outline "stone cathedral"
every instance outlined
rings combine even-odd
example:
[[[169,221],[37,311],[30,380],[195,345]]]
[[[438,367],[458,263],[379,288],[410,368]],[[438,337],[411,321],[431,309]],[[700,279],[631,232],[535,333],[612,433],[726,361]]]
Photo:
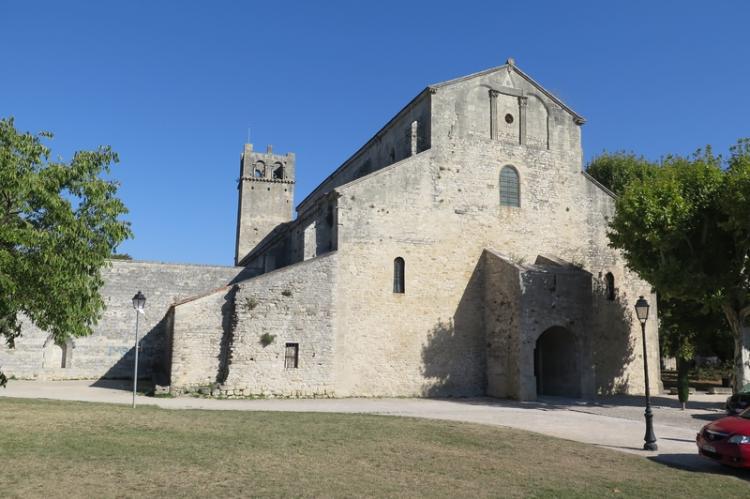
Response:
[[[177,394],[195,391],[225,396],[488,396],[532,400],[541,395],[588,396],[613,393],[641,393],[644,389],[640,328],[632,309],[639,294],[656,304],[650,285],[628,271],[620,254],[607,246],[606,227],[614,209],[614,196],[582,170],[581,130],[585,119],[508,60],[505,65],[426,87],[304,199],[294,209],[295,155],[245,146],[240,161],[235,267],[224,267],[115,260],[104,272],[106,309],[93,335],[57,344],[48,334],[27,323],[13,351],[0,346],[0,369],[19,378],[128,378],[134,363],[132,295],[139,289],[147,296],[146,333],[141,342],[139,371]],[[647,322],[650,378],[659,380],[657,321]]]

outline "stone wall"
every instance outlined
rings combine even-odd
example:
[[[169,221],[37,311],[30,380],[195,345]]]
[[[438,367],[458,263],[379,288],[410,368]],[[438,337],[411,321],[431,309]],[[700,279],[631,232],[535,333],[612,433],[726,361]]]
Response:
[[[519,373],[518,390],[514,397],[523,400],[535,400],[537,396],[538,377],[542,374],[538,361],[542,351],[539,338],[546,334],[563,336],[563,347],[556,354],[558,365],[562,364],[558,377],[558,387],[562,391],[545,394],[552,395],[581,396],[590,397],[594,395],[594,372],[592,368],[592,338],[600,332],[591,327],[592,303],[592,281],[590,273],[563,262],[557,264],[542,257],[537,259],[536,264],[525,268],[521,275],[521,336],[515,361]]]
[[[592,337],[596,332],[590,325],[592,313],[592,279],[589,273],[568,264],[541,256],[534,265],[518,264],[489,249],[484,254],[485,299],[487,324],[488,366],[488,395],[524,400],[536,400],[538,380],[543,371],[538,355],[540,337],[545,334],[557,334],[562,328],[567,334],[563,341],[568,343],[568,352],[553,352],[560,369],[558,384],[564,391],[556,395],[581,396],[594,396],[594,372],[592,368]]]
[[[582,119],[514,69],[503,68],[498,71],[484,73],[472,78],[448,82],[436,86],[436,92],[432,97],[432,143],[454,137],[469,138],[475,137],[491,139],[509,145],[525,145],[530,148],[570,153],[580,153],[580,126]]]
[[[522,267],[493,251],[484,251],[482,264],[484,275],[484,312],[487,348],[487,395],[500,398],[520,398],[520,367],[517,361],[520,349],[519,340],[521,336],[521,277]]]
[[[173,302],[222,286],[240,276],[244,269],[236,267],[227,267],[114,260],[108,268],[103,269],[104,286],[101,291],[106,307],[91,336],[71,339],[68,361],[65,368],[45,362],[45,352],[48,359],[60,357],[54,350],[54,343],[48,340],[50,335],[29,324],[24,324],[22,337],[17,340],[15,349],[8,349],[4,344],[0,345],[0,367],[7,375],[22,378],[44,378],[59,379],[82,378],[114,378],[133,377],[135,313],[132,306],[132,297],[140,289],[147,298],[145,316],[141,316],[140,323],[141,351],[139,355],[139,375],[149,377],[161,362],[165,350],[164,331],[165,314]]]
[[[650,295],[650,286],[625,270],[623,258],[607,246],[606,227],[615,207],[612,196],[581,172],[580,127],[574,116],[526,82],[513,83],[538,93],[550,110],[549,146],[513,144],[472,128],[474,124],[489,121],[489,98],[472,106],[462,104],[502,83],[490,75],[479,80],[462,82],[455,87],[440,87],[432,97],[432,149],[338,188],[338,227],[340,260],[339,291],[337,295],[337,393],[344,395],[467,395],[483,393],[486,382],[482,295],[476,271],[484,248],[493,248],[517,262],[534,262],[540,253],[551,254],[587,270],[597,283],[608,272],[614,274],[619,306],[597,302],[596,320],[592,319],[592,350],[597,354],[596,385],[600,392],[643,392],[643,375],[639,326],[631,322],[633,304],[639,295]],[[521,207],[507,207],[499,204],[499,172],[504,165],[513,165],[520,175]],[[399,256],[406,260],[406,294],[392,292],[393,262]],[[656,320],[648,323],[651,378],[659,380]],[[618,354],[608,358],[608,343],[616,342]],[[539,321],[545,321],[546,310],[534,310]],[[621,325],[611,330],[606,324],[610,319]]]
[[[172,387],[176,393],[181,389],[207,387],[222,383],[226,380],[229,358],[229,348],[231,343],[235,318],[235,304],[236,284],[218,289],[208,294],[177,303],[170,310],[169,322],[166,332],[167,340],[166,344],[171,364],[169,372]]]
[[[337,254],[333,252],[241,282],[236,285],[176,306],[174,316],[171,390],[176,393],[203,389],[224,395],[301,396],[332,396],[334,392],[333,368],[335,340],[333,328],[334,320],[333,299],[336,283]],[[285,357],[288,344],[296,344],[298,348],[297,367],[286,366]]]

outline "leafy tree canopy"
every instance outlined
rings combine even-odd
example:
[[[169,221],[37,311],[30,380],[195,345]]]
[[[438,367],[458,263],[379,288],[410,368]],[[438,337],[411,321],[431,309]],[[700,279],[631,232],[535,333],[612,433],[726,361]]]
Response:
[[[603,153],[592,160],[587,167],[587,172],[603,185],[616,194],[621,194],[629,183],[634,180],[643,180],[653,176],[658,165],[647,160],[641,156],[637,156],[633,153],[619,152],[612,153]]]
[[[132,260],[132,256],[126,253],[121,253],[123,254],[117,253],[115,253],[110,256],[111,259],[116,260]]]
[[[747,345],[747,318],[750,313],[750,185],[750,140],[744,138],[731,148],[729,157],[725,162],[708,148],[689,157],[671,156],[666,158],[658,168],[649,168],[646,175],[633,175],[622,189],[617,201],[617,210],[610,226],[610,245],[621,250],[629,266],[643,278],[654,285],[665,298],[704,303],[718,307],[723,311],[735,339],[735,385],[741,386],[750,381],[750,366]]]
[[[62,343],[70,336],[89,335],[104,305],[99,293],[102,282],[100,271],[118,244],[132,235],[128,224],[118,218],[128,212],[121,200],[116,197],[118,184],[102,177],[119,158],[109,147],[101,147],[94,151],[78,151],[70,162],[50,161],[50,151],[41,141],[53,136],[45,131],[36,135],[18,132],[15,128],[13,118],[0,120],[0,334],[11,348],[20,333],[21,315],[55,336],[56,342]],[[0,385],[5,384],[5,378],[0,372]]]

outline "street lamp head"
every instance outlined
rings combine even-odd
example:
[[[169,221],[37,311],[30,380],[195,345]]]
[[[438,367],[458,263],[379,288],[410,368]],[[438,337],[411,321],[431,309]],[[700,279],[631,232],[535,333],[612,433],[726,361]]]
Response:
[[[146,298],[142,293],[140,290],[138,292],[132,299],[134,309],[142,312],[145,306]]]
[[[649,310],[649,303],[645,300],[643,296],[640,296],[635,305],[636,314],[640,322],[645,323],[648,318]]]

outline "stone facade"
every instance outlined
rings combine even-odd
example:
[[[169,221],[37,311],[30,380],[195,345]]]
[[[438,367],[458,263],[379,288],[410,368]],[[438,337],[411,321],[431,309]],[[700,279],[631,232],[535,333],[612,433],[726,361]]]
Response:
[[[4,344],[0,345],[0,367],[7,375],[23,378],[62,379],[93,378],[122,378],[133,377],[135,315],[131,299],[139,289],[147,296],[145,315],[141,316],[139,330],[141,350],[139,354],[139,376],[152,377],[156,370],[164,370],[166,350],[165,332],[165,313],[172,303],[244,277],[245,268],[114,260],[103,271],[104,285],[101,291],[106,307],[91,336],[71,339],[63,346],[55,345],[49,334],[25,323],[15,349],[8,349]]]
[[[294,221],[286,210],[294,180],[293,168],[287,168],[282,179],[247,173],[260,162],[294,161],[294,155],[257,155],[248,144],[243,154],[236,260],[245,268],[243,276],[225,281],[226,286],[173,304],[164,318],[163,366],[175,394],[198,389],[224,395],[299,396],[491,396],[533,399],[540,394],[583,396],[614,392],[641,393],[644,387],[640,326],[633,318],[633,304],[639,295],[647,295],[655,310],[656,300],[649,285],[627,271],[620,255],[608,247],[606,227],[614,212],[614,196],[582,171],[581,117],[509,61],[506,65],[426,88],[298,205]],[[657,321],[647,323],[651,378],[659,380]]]

